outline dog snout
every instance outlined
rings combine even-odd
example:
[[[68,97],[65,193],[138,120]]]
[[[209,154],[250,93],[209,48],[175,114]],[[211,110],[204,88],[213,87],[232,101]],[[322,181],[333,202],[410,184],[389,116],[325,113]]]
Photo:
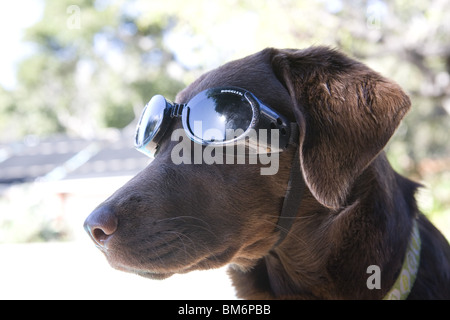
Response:
[[[103,248],[114,233],[117,229],[118,224],[118,220],[111,209],[107,206],[100,206],[91,213],[87,218],[84,223],[84,227],[87,232],[95,243],[99,246]]]

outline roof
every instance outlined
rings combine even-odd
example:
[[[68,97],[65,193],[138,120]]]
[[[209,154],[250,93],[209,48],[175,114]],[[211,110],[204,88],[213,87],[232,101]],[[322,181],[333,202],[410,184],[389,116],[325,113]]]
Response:
[[[150,159],[133,148],[133,135],[126,131],[116,134],[102,139],[90,140],[64,135],[57,135],[42,139],[34,137],[29,137],[19,142],[0,145],[0,184],[8,184],[28,182],[40,179],[47,180],[55,180],[127,175],[133,175],[145,168]]]

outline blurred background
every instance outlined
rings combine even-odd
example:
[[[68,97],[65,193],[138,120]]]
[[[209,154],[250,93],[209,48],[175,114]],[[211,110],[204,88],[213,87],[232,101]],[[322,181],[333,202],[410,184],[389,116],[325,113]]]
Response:
[[[154,299],[179,298],[234,298],[234,293],[223,269],[174,277],[161,282],[147,280],[112,270],[84,233],[82,223],[89,213],[109,195],[147,165],[148,159],[133,149],[133,138],[136,118],[147,101],[157,93],[173,99],[177,92],[201,74],[226,62],[255,52],[267,47],[302,48],[314,45],[326,45],[338,48],[399,83],[410,95],[413,107],[386,148],[390,161],[397,171],[425,185],[418,195],[420,208],[450,240],[450,2],[445,0],[318,0],[247,1],[235,0],[159,0],[143,1],[99,0],[95,1],[55,0],[16,0],[0,4],[0,298],[69,298]]]

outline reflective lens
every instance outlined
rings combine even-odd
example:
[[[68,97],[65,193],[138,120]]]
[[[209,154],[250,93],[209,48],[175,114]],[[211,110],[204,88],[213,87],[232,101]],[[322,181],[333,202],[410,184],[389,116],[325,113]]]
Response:
[[[191,100],[188,104],[187,124],[191,133],[198,139],[209,142],[221,142],[234,138],[237,132],[243,133],[250,127],[253,117],[253,108],[249,101],[242,92],[230,90],[223,90],[211,89],[199,94]]]
[[[164,116],[164,111],[166,107],[166,102],[165,98],[161,95],[155,95],[149,102],[146,106],[141,116],[136,134],[136,146],[142,147],[142,146],[150,141],[155,136],[159,129]]]

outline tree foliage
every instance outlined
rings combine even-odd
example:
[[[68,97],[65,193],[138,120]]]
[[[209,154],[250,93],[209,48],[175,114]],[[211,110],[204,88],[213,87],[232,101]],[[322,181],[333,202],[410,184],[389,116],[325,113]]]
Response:
[[[0,128],[3,140],[28,134],[46,134],[56,132],[68,132],[86,137],[98,136],[105,127],[122,128],[132,121],[152,95],[159,93],[173,99],[178,91],[200,74],[229,60],[247,55],[269,46],[299,48],[315,45],[327,45],[338,48],[363,61],[386,76],[395,80],[409,92],[414,106],[387,149],[397,169],[421,177],[431,169],[426,163],[443,167],[438,172],[448,171],[449,165],[450,146],[448,142],[450,101],[450,2],[439,0],[355,0],[323,0],[319,1],[291,0],[276,1],[266,0],[193,0],[189,1],[101,0],[45,0],[42,20],[27,30],[25,40],[35,44],[36,52],[21,63],[18,70],[18,86],[12,91],[0,90]]]

